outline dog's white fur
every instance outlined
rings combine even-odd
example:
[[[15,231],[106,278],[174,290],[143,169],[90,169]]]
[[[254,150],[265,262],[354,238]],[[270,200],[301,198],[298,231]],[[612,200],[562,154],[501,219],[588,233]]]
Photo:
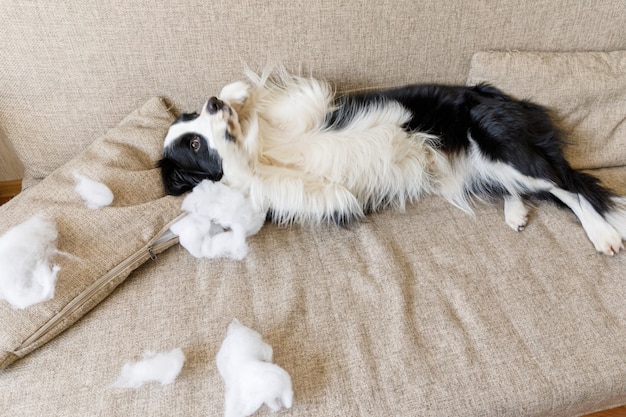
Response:
[[[437,179],[433,175],[435,165],[445,166],[445,159],[433,146],[436,136],[417,132],[407,139],[407,133],[399,127],[411,116],[400,105],[388,106],[375,112],[364,112],[351,127],[340,132],[323,129],[324,116],[332,107],[333,92],[327,83],[281,73],[280,83],[269,81],[266,75],[260,77],[250,76],[254,86],[239,82],[225,86],[219,97],[237,110],[241,131],[245,133],[234,142],[214,139],[215,146],[223,160],[224,181],[233,187],[247,191],[253,200],[263,207],[281,207],[279,223],[320,223],[330,214],[362,217],[364,204],[374,210],[386,205],[402,209],[406,202],[436,191]],[[229,120],[227,112],[221,111],[211,117],[211,138],[221,138]],[[389,196],[385,201],[379,201],[382,195]],[[199,119],[207,113],[205,108]]]
[[[165,140],[165,146],[180,134],[179,129],[199,131],[220,154],[224,173],[223,182],[244,192],[260,210],[274,209],[274,220],[280,224],[299,223],[319,224],[332,216],[351,218],[364,216],[363,206],[374,211],[384,207],[403,209],[406,201],[413,201],[426,194],[438,194],[466,212],[472,213],[471,201],[483,183],[497,183],[510,194],[505,200],[505,220],[510,227],[518,231],[524,230],[528,220],[528,210],[522,200],[522,194],[538,192],[550,193],[568,205],[580,220],[585,231],[597,250],[606,254],[614,254],[620,251],[626,238],[626,211],[622,202],[604,218],[582,196],[559,188],[549,181],[526,176],[508,164],[490,161],[482,155],[470,136],[469,150],[455,158],[443,154],[437,149],[438,137],[420,132],[408,132],[400,127],[412,117],[405,108],[393,101],[378,106],[364,108],[345,128],[338,130],[325,128],[325,117],[333,108],[334,91],[327,82],[292,75],[280,70],[259,75],[248,71],[249,82],[235,82],[223,88],[218,97],[228,105],[212,114],[204,107],[198,119],[180,126],[174,125]],[[234,141],[226,139],[225,131],[229,132]]]

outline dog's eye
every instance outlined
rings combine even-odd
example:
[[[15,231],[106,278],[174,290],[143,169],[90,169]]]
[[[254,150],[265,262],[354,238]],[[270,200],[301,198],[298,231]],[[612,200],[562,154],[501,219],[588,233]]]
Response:
[[[201,146],[201,142],[200,138],[196,136],[191,140],[190,145],[192,149],[192,150],[197,153]]]

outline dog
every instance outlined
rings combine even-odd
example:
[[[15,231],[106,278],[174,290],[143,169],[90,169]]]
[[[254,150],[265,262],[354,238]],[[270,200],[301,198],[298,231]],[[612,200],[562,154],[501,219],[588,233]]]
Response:
[[[181,195],[203,180],[220,181],[243,192],[276,223],[286,225],[295,223],[318,224],[327,222],[345,224],[386,208],[401,209],[425,195],[439,195],[462,210],[471,213],[473,199],[504,198],[504,220],[514,231],[522,231],[527,226],[529,209],[525,200],[530,197],[555,200],[573,211],[597,251],[609,255],[619,254],[626,236],[626,200],[601,185],[596,177],[573,169],[562,154],[563,136],[546,108],[528,101],[518,100],[487,84],[472,86],[412,85],[391,89],[339,94],[325,81],[294,75],[281,69],[259,74],[247,71],[247,81],[238,81],[224,87],[219,95],[210,98],[198,113],[183,113],[169,128],[164,141],[163,157],[159,162],[166,194]]]

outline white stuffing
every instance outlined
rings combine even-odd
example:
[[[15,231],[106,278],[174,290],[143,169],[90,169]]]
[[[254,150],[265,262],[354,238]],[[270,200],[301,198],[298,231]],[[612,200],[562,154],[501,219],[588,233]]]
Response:
[[[264,211],[253,208],[249,199],[240,192],[221,183],[204,180],[196,186],[188,196],[184,199],[181,208],[190,214],[171,226],[171,231],[179,237],[181,245],[189,251],[196,258],[209,258],[226,257],[241,260],[247,255],[248,249],[246,237],[257,233],[263,225],[266,215]]]
[[[57,274],[61,268],[57,265],[50,265],[51,258],[58,253],[56,246],[58,233],[54,222],[35,216],[28,220],[8,230],[0,238],[0,300],[7,300],[14,308],[23,309],[40,302],[46,301],[54,297]]]
[[[98,209],[110,205],[114,199],[114,195],[110,189],[105,184],[91,179],[75,171],[74,170],[73,175],[76,181],[75,191],[81,196],[88,208],[93,209]]]
[[[249,416],[259,409],[265,402],[274,413],[282,407],[291,408],[293,397],[292,383],[290,376],[284,369],[272,363],[273,348],[263,341],[259,333],[241,324],[238,320],[234,319],[228,328],[226,337],[216,357],[218,369],[225,383],[225,417],[242,417]]]
[[[132,363],[126,363],[123,367],[120,375],[112,386],[119,388],[140,388],[144,383],[154,381],[159,382],[163,385],[171,384],[177,377],[181,371],[185,360],[185,356],[180,347],[176,348],[169,352],[158,353],[151,351],[144,352],[142,360]]]

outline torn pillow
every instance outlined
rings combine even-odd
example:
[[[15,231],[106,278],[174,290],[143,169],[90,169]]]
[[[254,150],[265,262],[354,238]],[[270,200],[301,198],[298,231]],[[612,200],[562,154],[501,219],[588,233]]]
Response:
[[[10,303],[14,308],[23,309],[33,305],[53,298],[55,289],[57,274],[60,269],[58,265],[50,265],[51,258],[58,253],[56,246],[58,234],[55,224],[38,216],[34,216],[28,220],[8,230],[0,239],[0,298]]]
[[[218,369],[225,383],[225,417],[243,417],[251,415],[265,403],[274,412],[278,411],[281,407],[290,408],[293,400],[292,382],[289,374],[282,368],[272,363],[273,350],[271,346],[263,341],[259,333],[241,324],[238,320],[234,319],[228,328],[226,337],[216,357]]]

